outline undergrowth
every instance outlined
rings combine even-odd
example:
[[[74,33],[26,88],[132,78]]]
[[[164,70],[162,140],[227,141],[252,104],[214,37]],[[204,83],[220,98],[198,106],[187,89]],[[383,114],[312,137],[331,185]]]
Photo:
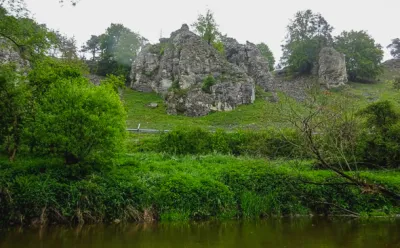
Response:
[[[111,222],[115,220],[128,221],[138,221],[177,220],[255,218],[270,216],[303,215],[316,214],[332,215],[353,213],[367,215],[371,214],[392,215],[400,212],[390,201],[382,196],[363,193],[356,187],[341,184],[341,180],[328,171],[312,170],[312,161],[290,161],[284,160],[268,161],[263,159],[239,158],[217,154],[202,156],[176,156],[164,154],[147,153],[132,155],[120,158],[117,165],[99,168],[91,165],[76,165],[67,167],[55,159],[37,159],[21,158],[12,165],[3,158],[0,163],[0,223],[5,224],[60,223],[88,223]],[[400,174],[396,172],[361,172],[366,177],[400,191]]]

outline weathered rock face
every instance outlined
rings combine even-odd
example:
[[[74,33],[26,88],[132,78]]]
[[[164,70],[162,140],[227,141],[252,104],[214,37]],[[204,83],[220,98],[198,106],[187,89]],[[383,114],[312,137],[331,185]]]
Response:
[[[248,83],[220,83],[210,87],[211,94],[206,93],[199,88],[195,88],[189,91],[185,94],[178,92],[172,92],[168,95],[166,100],[168,108],[168,113],[173,114],[184,114],[188,116],[202,116],[206,115],[211,111],[228,111],[233,110],[236,106],[254,102],[255,98],[255,91],[254,84]]]
[[[326,48],[322,48],[319,54],[318,69],[318,75],[320,84],[325,85],[328,89],[331,88],[338,87],[347,83],[348,82],[347,75],[346,67],[345,56],[334,49],[329,47],[324,47]]]
[[[385,68],[390,70],[391,69],[395,69],[393,70],[400,69],[400,59],[391,59],[389,60],[388,60],[381,64],[385,67]]]
[[[169,114],[184,114],[190,116],[200,116],[205,115],[212,111],[226,111],[234,109],[237,105],[244,104],[248,104],[254,101],[255,92],[254,81],[241,69],[237,66],[228,62],[225,57],[220,54],[197,35],[189,31],[188,25],[183,25],[181,29],[172,33],[170,39],[161,39],[159,44],[153,45],[149,45],[142,50],[132,65],[131,78],[131,88],[136,90],[145,92],[154,91],[165,96]],[[203,80],[210,75],[215,79],[215,82],[207,93],[202,90]]]
[[[20,55],[14,48],[11,43],[6,40],[2,38],[0,38],[0,64],[13,63],[17,66],[17,70],[21,70],[21,71],[25,72],[28,70],[29,66],[29,62],[23,59]]]
[[[254,80],[257,85],[261,86],[264,90],[269,91],[273,89],[273,77],[269,70],[268,61],[263,57],[255,44],[248,42],[244,45],[239,43],[233,38],[224,38],[223,41],[226,57],[229,62],[235,64]]]

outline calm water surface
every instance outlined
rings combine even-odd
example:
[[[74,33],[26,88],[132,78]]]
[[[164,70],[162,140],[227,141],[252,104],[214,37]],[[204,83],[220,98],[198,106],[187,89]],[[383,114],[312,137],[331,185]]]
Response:
[[[22,248],[73,247],[84,248],[96,247],[107,248],[134,247],[223,247],[293,247],[297,248],[302,247],[312,248],[351,247],[370,248],[393,247],[400,248],[400,219],[392,220],[372,220],[367,221],[347,219],[305,218],[297,218],[295,219],[273,219],[258,221],[239,221],[217,222],[183,223],[133,224],[104,226],[102,225],[76,227],[72,228],[68,227],[26,228],[16,228],[0,231],[0,248],[7,248],[11,247]]]

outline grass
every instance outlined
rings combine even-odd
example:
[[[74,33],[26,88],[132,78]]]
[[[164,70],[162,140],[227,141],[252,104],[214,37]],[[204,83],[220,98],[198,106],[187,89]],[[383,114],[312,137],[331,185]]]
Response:
[[[270,161],[245,157],[237,157],[214,154],[202,156],[176,156],[152,153],[139,153],[120,157],[116,166],[99,168],[88,165],[79,165],[66,167],[56,160],[42,158],[38,159],[20,158],[12,165],[2,158],[0,162],[0,223],[31,223],[112,222],[117,219],[122,221],[183,220],[208,219],[258,218],[265,216],[276,216],[322,214],[334,215],[345,214],[344,209],[357,213],[386,216],[398,214],[400,210],[394,207],[391,202],[381,196],[362,193],[357,187],[338,185],[317,185],[305,183],[307,181],[319,183],[342,181],[329,171],[312,170],[313,161],[281,160]],[[398,189],[400,184],[400,172],[377,172],[363,171],[369,179]]]
[[[179,115],[178,116],[168,115],[162,97],[154,93],[143,93],[134,91],[130,89],[125,89],[123,93],[123,97],[128,114],[127,124],[129,128],[135,128],[140,124],[142,128],[165,130],[169,130],[177,128],[194,127],[200,127],[209,130],[214,130],[219,128],[227,130],[244,129],[263,129],[272,126],[282,127],[288,124],[281,120],[285,110],[285,101],[284,97],[280,97],[280,103],[272,103],[264,99],[271,95],[258,89],[254,104],[242,105],[229,112],[215,112],[203,117],[190,117]],[[400,72],[386,71],[379,79],[377,83],[359,83],[349,82],[348,86],[330,90],[340,98],[344,92],[351,96],[353,105],[360,109],[372,102],[379,100],[391,100],[395,102],[399,102],[400,96],[400,90],[394,90],[389,81],[395,77],[400,76]],[[148,104],[154,102],[160,106],[154,109],[147,107]]]
[[[269,102],[259,97],[254,104],[242,105],[230,112],[217,112],[201,117],[190,117],[179,115],[178,116],[168,115],[166,111],[166,107],[161,97],[155,93],[147,93],[137,92],[130,89],[126,89],[123,93],[123,98],[128,114],[127,126],[131,128],[135,128],[140,124],[142,128],[166,130],[187,126],[196,127],[201,127],[210,130],[221,128],[229,130],[236,129],[259,129],[275,123],[277,118],[272,116],[276,114],[277,104]],[[158,103],[159,107],[154,109],[145,106],[151,102]],[[263,94],[268,96],[268,93]]]

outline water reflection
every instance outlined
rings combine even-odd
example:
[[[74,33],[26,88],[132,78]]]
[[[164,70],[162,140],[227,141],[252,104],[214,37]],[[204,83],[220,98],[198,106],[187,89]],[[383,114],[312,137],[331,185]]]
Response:
[[[400,247],[400,220],[377,219],[368,221],[349,219],[303,218],[296,218],[292,219],[271,219],[256,221],[243,221],[176,223],[109,225],[82,226],[73,228],[67,227],[20,228],[16,228],[0,232],[0,247],[5,248],[14,247],[18,248],[41,247],[45,248],[49,247],[102,247],[106,248],[133,247],[246,247],[325,247],[329,248],[334,247]]]

